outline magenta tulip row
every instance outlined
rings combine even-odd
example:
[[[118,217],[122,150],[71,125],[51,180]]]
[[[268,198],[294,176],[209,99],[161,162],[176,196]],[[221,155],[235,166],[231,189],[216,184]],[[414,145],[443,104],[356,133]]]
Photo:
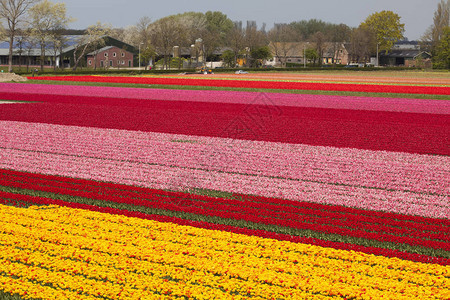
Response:
[[[285,106],[364,110],[406,112],[413,113],[444,114],[450,114],[450,103],[443,101],[427,99],[415,99],[347,96],[270,93],[241,92],[227,91],[198,90],[194,91],[190,90],[179,90],[111,87],[59,85],[31,84],[29,85],[21,85],[20,93],[27,94],[41,94],[75,96],[92,96],[131,99],[154,100],[186,101],[203,102],[237,103],[246,104],[260,104],[268,106]],[[17,84],[3,83],[0,87],[0,93],[4,93],[17,92]]]
[[[122,183],[163,189],[186,190],[192,188],[211,189],[244,194],[251,194],[295,200],[338,205],[446,219],[450,219],[448,175],[450,170],[446,157],[412,154],[310,146],[176,135],[53,125],[1,121],[0,129],[0,167],[25,171]]]

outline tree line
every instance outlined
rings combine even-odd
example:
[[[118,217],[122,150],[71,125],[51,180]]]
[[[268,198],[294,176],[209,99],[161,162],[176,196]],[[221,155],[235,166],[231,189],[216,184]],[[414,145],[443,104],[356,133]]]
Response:
[[[370,14],[356,29],[343,24],[334,24],[315,19],[276,24],[270,30],[266,30],[266,25],[259,26],[253,21],[233,21],[220,11],[209,11],[205,13],[197,12],[190,12],[164,17],[154,21],[148,16],[141,17],[136,24],[123,28],[114,28],[110,25],[99,22],[77,33],[82,33],[73,53],[74,68],[75,70],[87,53],[98,50],[103,46],[101,36],[110,36],[140,49],[141,60],[145,63],[160,56],[164,68],[169,66],[174,45],[193,51],[195,57],[202,55],[211,59],[221,48],[221,58],[227,66],[233,67],[238,59],[242,59],[247,66],[257,66],[273,55],[286,65],[286,58],[297,42],[309,42],[311,46],[304,53],[307,58],[321,62],[325,44],[332,45],[335,52],[342,43],[347,44],[352,62],[367,62],[377,51],[390,51],[395,42],[404,39],[404,26],[399,15],[391,11],[383,11]],[[2,31],[10,43],[9,54],[9,70],[12,71],[13,44],[31,46],[36,42],[41,48],[41,68],[43,68],[44,57],[49,50],[55,57],[66,42],[64,38],[73,19],[67,15],[65,3],[53,3],[48,0],[0,0],[0,17],[4,27]],[[433,23],[425,32],[421,40],[423,49],[430,52],[433,56],[434,67],[449,68],[450,61],[449,24],[450,0],[441,0],[434,14]]]

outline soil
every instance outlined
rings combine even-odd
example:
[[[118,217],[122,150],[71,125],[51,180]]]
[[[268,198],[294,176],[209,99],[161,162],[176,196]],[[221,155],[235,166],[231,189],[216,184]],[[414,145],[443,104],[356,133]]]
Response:
[[[14,73],[0,73],[0,82],[12,82],[10,81],[18,82],[27,81],[27,78],[20,76]]]

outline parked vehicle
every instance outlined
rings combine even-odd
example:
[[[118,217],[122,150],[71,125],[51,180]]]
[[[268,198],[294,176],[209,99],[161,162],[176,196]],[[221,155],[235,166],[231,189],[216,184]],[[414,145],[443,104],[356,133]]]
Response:
[[[234,73],[236,74],[247,74],[249,73],[243,70],[239,70]]]
[[[208,68],[204,67],[203,66],[200,70],[200,73],[203,74],[213,74],[212,70]]]

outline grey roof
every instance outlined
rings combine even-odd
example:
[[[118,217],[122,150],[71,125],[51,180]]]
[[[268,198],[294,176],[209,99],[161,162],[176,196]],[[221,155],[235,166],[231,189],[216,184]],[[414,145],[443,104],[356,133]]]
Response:
[[[106,46],[104,47],[99,49],[95,51],[91,52],[86,55],[91,56],[92,56],[99,53],[110,49],[116,47],[114,46]]]
[[[380,55],[381,57],[396,58],[416,58],[417,56],[422,54],[423,55],[431,57],[432,56],[428,53],[423,51],[417,50],[392,50],[387,53],[387,54],[383,51]]]
[[[21,36],[15,36],[13,46],[14,46],[13,53],[17,56],[20,52],[20,41],[22,41],[22,55],[39,56],[41,55],[41,48],[38,39],[31,40],[23,38],[23,40]],[[63,47],[61,52],[65,53],[75,49],[75,45],[83,38],[83,35],[63,35]],[[5,56],[9,54],[9,40],[0,41],[0,56]],[[54,54],[53,43],[49,42],[45,49],[46,55],[50,55]],[[58,50],[57,55],[60,54]],[[104,38],[105,36],[99,37]]]

